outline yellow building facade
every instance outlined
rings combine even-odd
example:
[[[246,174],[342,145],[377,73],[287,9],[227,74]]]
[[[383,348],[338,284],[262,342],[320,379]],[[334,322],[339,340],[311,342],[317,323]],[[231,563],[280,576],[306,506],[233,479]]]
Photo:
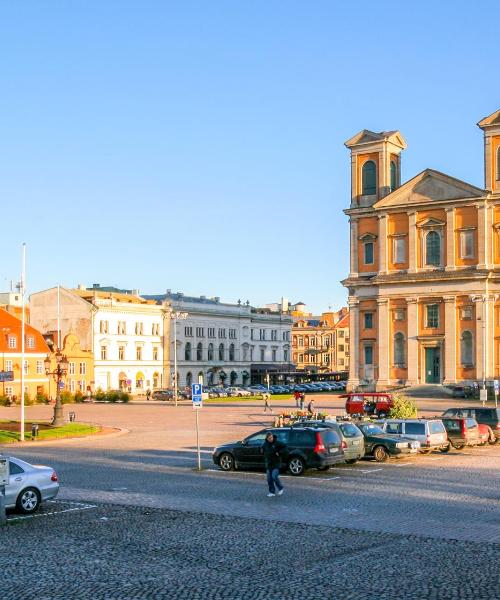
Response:
[[[363,130],[345,143],[351,153],[352,192],[350,208],[345,211],[350,221],[350,274],[343,282],[349,291],[351,355],[348,387],[382,390],[395,385],[444,384],[500,378],[500,110],[477,123],[484,133],[485,185],[482,189],[429,168],[401,185],[401,154],[407,144],[399,131],[377,133]]]

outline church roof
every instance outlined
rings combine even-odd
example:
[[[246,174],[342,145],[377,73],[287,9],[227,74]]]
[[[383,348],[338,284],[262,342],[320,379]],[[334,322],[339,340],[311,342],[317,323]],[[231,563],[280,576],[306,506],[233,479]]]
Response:
[[[475,198],[483,198],[487,193],[485,190],[453,177],[432,169],[425,169],[425,170],[374,204],[375,209],[412,205],[413,204],[428,204],[434,202]]]
[[[500,125],[500,109],[490,115],[484,118],[480,121],[479,121],[478,125],[480,128],[484,128],[490,126],[495,126]]]
[[[390,131],[375,132],[364,129],[354,136],[345,142],[346,147],[350,148],[354,146],[376,142],[389,141],[398,146],[404,149],[407,145],[405,140],[398,130]]]

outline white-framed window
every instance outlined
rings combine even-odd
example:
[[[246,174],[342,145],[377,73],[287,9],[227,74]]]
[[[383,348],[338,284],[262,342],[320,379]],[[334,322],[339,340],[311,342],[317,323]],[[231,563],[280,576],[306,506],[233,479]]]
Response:
[[[264,329],[260,329],[259,332],[259,340],[264,340],[265,342],[266,336],[266,330]]]
[[[136,322],[135,325],[135,334],[138,335],[143,335],[143,322]]]
[[[471,331],[466,330],[462,333],[460,341],[461,365],[464,366],[471,366],[474,364],[473,357],[473,335]]]
[[[160,327],[159,323],[153,323],[152,326],[152,335],[157,336],[160,334]]]
[[[75,373],[75,363],[73,362],[69,362],[69,371],[68,371],[70,375],[74,375]]]
[[[203,338],[204,336],[204,328],[202,327],[197,327],[196,330],[196,336],[199,338]]]
[[[277,350],[273,348],[272,351],[272,361],[275,362],[277,361]]]
[[[232,330],[230,327],[229,332],[229,338],[232,339],[236,339],[236,329],[233,328]]]
[[[425,266],[434,266],[438,267],[442,265],[442,237],[440,231],[432,230],[425,235],[424,251],[425,249],[425,257],[424,262]]]
[[[208,337],[210,338],[214,338],[216,337],[215,332],[215,328],[213,327],[209,327],[208,330]]]
[[[142,359],[142,346],[137,346],[136,349],[136,359],[137,361],[141,361]]]
[[[222,339],[225,339],[226,337],[226,329],[224,328],[219,328],[218,333],[218,337]]]
[[[71,379],[69,382],[70,392],[74,393],[76,390],[75,380]]]
[[[24,363],[24,374],[29,374],[29,364],[28,360],[25,360]]]
[[[265,361],[265,348],[260,348],[260,361],[263,362]]]
[[[8,371],[12,371],[13,369],[13,361],[11,360],[6,360],[5,363],[5,370]]]
[[[289,361],[289,350],[286,348],[284,348],[283,353],[284,357],[284,361],[287,362]]]
[[[426,307],[426,328],[439,328],[439,304],[427,304]]]
[[[43,371],[44,367],[43,362],[42,360],[37,360],[36,363],[36,374],[43,374],[44,370]]]
[[[185,337],[193,337],[193,327],[191,326],[187,326],[183,329],[185,329],[184,333],[185,335]]]
[[[473,307],[471,306],[465,306],[461,308],[460,315],[462,320],[472,320],[473,316]]]
[[[157,347],[153,347],[153,359],[154,361],[158,361],[159,359],[159,351]]]
[[[465,230],[460,232],[460,257],[463,259],[469,259],[474,258],[474,230]]]
[[[85,375],[86,373],[86,363],[84,362],[80,362],[79,365],[79,371],[80,375]]]
[[[394,365],[396,366],[403,367],[405,364],[405,340],[403,332],[397,332],[394,336]]]
[[[107,360],[107,346],[103,345],[101,347],[101,360]]]
[[[100,323],[100,333],[102,334],[104,333],[108,333],[109,323],[107,320],[101,320]]]
[[[277,341],[277,330],[271,330],[271,341]]]
[[[118,360],[125,360],[125,346],[121,345],[122,346],[118,346]]]
[[[27,345],[27,348],[34,348],[35,346],[35,340],[34,336],[30,336],[32,335],[28,336],[26,341]]]
[[[78,383],[79,387],[79,391],[84,392],[86,388],[86,384],[85,380],[80,380]]]
[[[124,321],[118,321],[117,326],[117,334],[120,335],[125,335],[126,333],[126,322]]]
[[[8,348],[13,349],[15,349],[17,346],[17,340],[16,336],[12,335],[9,335],[8,338]]]
[[[404,237],[394,237],[393,240],[393,260],[394,264],[401,264],[406,262],[406,242]]]
[[[6,396],[10,397],[13,396],[13,387],[11,386],[6,386],[5,388],[5,392]]]

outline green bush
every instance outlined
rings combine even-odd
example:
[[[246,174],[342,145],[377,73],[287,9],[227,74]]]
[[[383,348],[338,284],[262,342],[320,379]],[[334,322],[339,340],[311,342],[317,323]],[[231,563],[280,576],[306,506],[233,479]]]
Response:
[[[49,403],[49,399],[46,393],[44,392],[38,392],[35,399],[36,403],[41,404],[47,404]]]
[[[129,393],[128,393],[124,391],[120,392],[120,400],[124,403],[128,403],[130,399],[130,397]]]
[[[106,400],[106,395],[100,387],[96,392],[94,396],[96,401],[102,401]]]
[[[2,395],[0,395],[0,406],[9,406],[11,405],[11,401],[8,396]]]
[[[28,393],[25,393],[24,396],[24,405],[27,406],[32,406],[34,403],[33,399],[30,397]]]
[[[393,401],[393,405],[389,412],[389,418],[406,419],[413,418],[417,417],[418,411],[416,404],[410,398],[398,393],[392,395]]]
[[[77,391],[74,395],[74,401],[77,403],[82,403],[84,400],[84,396],[82,392],[81,391]]]
[[[70,392],[65,390],[63,391],[62,391],[60,395],[62,404],[66,404],[73,403],[74,399],[73,394]]]
[[[110,391],[109,391],[105,394],[106,398],[109,402],[114,403],[121,399],[120,397],[121,393],[120,391],[112,390]]]

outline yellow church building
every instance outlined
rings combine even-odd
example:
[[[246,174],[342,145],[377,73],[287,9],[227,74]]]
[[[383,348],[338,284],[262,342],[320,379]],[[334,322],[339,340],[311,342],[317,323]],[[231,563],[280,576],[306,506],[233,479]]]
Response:
[[[352,188],[350,208],[344,211],[350,219],[350,274],[343,282],[349,293],[351,355],[348,389],[383,390],[395,385],[442,384],[500,378],[500,109],[477,124],[484,132],[485,185],[482,189],[432,169],[427,169],[401,185],[401,154],[407,144],[399,131],[374,132],[363,130],[345,143],[351,154],[351,172]]]

